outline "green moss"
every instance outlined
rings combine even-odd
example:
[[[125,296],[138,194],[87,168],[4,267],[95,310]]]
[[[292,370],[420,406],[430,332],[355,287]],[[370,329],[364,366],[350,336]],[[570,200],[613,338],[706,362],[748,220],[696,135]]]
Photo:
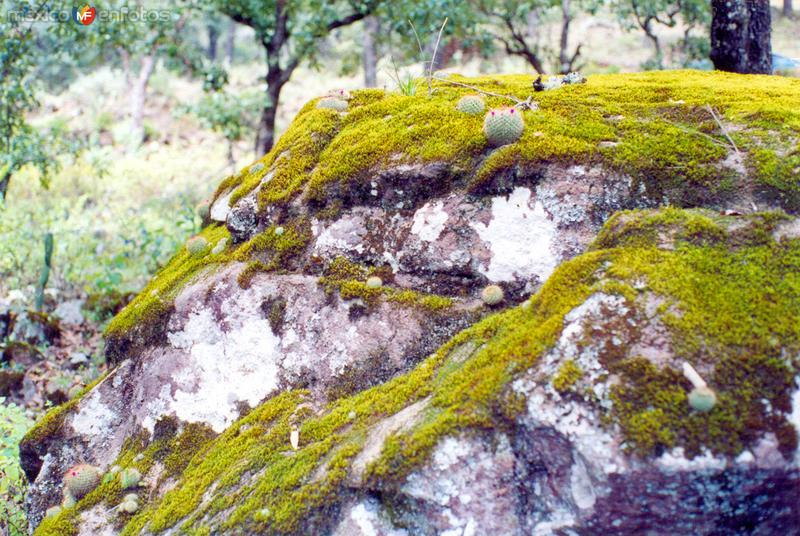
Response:
[[[572,360],[568,360],[563,363],[554,377],[552,383],[553,387],[558,391],[564,393],[571,389],[574,385],[581,377],[583,373],[582,369]]]
[[[368,268],[356,264],[343,257],[336,257],[324,271],[324,275],[320,278],[319,283],[329,294],[337,290],[341,298],[346,300],[361,299],[369,306],[374,306],[383,300],[425,310],[429,312],[445,312],[453,306],[453,301],[450,297],[422,293],[409,289],[399,289],[386,285],[378,287],[372,287],[367,284],[367,276],[371,273],[384,273],[380,269],[372,271]]]

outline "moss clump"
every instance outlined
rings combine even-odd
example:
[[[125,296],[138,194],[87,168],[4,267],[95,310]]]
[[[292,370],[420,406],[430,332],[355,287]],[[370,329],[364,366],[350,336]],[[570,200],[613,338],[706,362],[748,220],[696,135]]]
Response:
[[[448,297],[423,293],[408,289],[399,289],[383,285],[382,279],[377,276],[364,277],[371,271],[367,268],[356,264],[343,257],[336,257],[324,271],[323,277],[319,280],[320,285],[329,293],[338,292],[340,297],[345,300],[360,299],[368,306],[375,306],[382,300],[400,304],[409,307],[415,307],[431,312],[445,312],[453,306],[453,300]]]
[[[553,388],[562,393],[569,391],[582,376],[584,371],[572,360],[566,360],[560,367],[552,382]]]

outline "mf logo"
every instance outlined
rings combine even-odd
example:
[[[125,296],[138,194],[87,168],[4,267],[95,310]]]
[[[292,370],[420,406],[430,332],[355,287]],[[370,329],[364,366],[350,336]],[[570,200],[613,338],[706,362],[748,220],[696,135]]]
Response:
[[[81,8],[73,8],[73,20],[77,23],[83,25],[90,25],[94,21],[96,14],[96,10],[94,7],[90,7],[88,4]]]

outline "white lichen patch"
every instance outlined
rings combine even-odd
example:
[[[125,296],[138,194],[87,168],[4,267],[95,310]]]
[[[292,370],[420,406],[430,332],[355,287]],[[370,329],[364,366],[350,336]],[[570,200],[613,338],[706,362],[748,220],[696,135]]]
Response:
[[[439,534],[516,534],[520,529],[516,513],[518,506],[518,493],[511,483],[514,472],[515,459],[507,435],[498,435],[491,445],[481,439],[462,434],[461,436],[444,438],[436,446],[428,463],[422,468],[409,475],[401,489],[402,493],[417,501],[425,511],[430,512],[428,517],[433,529]],[[492,500],[484,499],[492,496]]]
[[[315,253],[328,256],[351,252],[361,253],[365,250],[362,241],[367,232],[364,219],[360,214],[341,218],[323,228],[317,221],[312,226],[312,231],[317,237],[314,246]]]
[[[676,447],[657,458],[654,463],[657,467],[666,472],[686,472],[709,471],[722,471],[727,465],[727,461],[725,457],[717,457],[707,450],[700,455],[696,456],[691,459],[686,458],[683,447]]]
[[[378,502],[373,498],[366,498],[344,509],[341,520],[333,532],[333,536],[408,536],[408,531],[394,527]]]
[[[443,208],[443,201],[437,201],[432,203],[428,202],[415,212],[411,229],[411,233],[417,235],[422,241],[431,242],[437,240],[442,232],[449,217],[447,213]]]
[[[94,389],[90,394],[80,401],[77,412],[73,415],[71,423],[72,428],[81,435],[98,437],[104,436],[110,432],[112,426],[118,419],[116,412],[101,401],[102,395],[99,389]]]
[[[492,199],[492,217],[488,224],[478,222],[470,224],[483,241],[489,244],[491,255],[490,263],[480,270],[492,282],[510,281],[537,277],[540,281],[544,281],[552,272],[558,264],[558,257],[551,248],[557,233],[556,224],[548,217],[541,202],[533,200],[531,189],[518,187],[507,197],[496,197]]]
[[[228,330],[224,331],[210,309],[201,308],[190,314],[188,320],[182,330],[168,333],[168,339],[173,348],[187,350],[191,361],[173,377],[173,388],[169,390],[162,389],[161,395],[150,403],[149,418],[142,424],[152,432],[152,427],[159,416],[168,413],[174,413],[178,418],[190,422],[206,422],[217,432],[221,432],[239,416],[237,405],[241,401],[253,406],[278,387],[277,364],[280,357],[280,339],[274,335],[258,310],[260,302],[245,295],[239,295],[235,304],[223,305]]]
[[[800,438],[800,375],[795,379],[798,387],[791,396],[792,404],[792,411],[789,417],[789,423],[795,428],[795,432]],[[796,467],[800,467],[800,444],[795,452],[795,458],[794,463]]]

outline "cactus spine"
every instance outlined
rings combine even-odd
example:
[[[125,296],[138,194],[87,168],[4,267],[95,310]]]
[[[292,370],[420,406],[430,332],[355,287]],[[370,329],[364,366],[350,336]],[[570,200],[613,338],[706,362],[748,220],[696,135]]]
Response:
[[[489,285],[482,290],[481,297],[484,303],[488,305],[494,305],[498,304],[503,301],[504,297],[504,293],[501,287],[497,285]]]

